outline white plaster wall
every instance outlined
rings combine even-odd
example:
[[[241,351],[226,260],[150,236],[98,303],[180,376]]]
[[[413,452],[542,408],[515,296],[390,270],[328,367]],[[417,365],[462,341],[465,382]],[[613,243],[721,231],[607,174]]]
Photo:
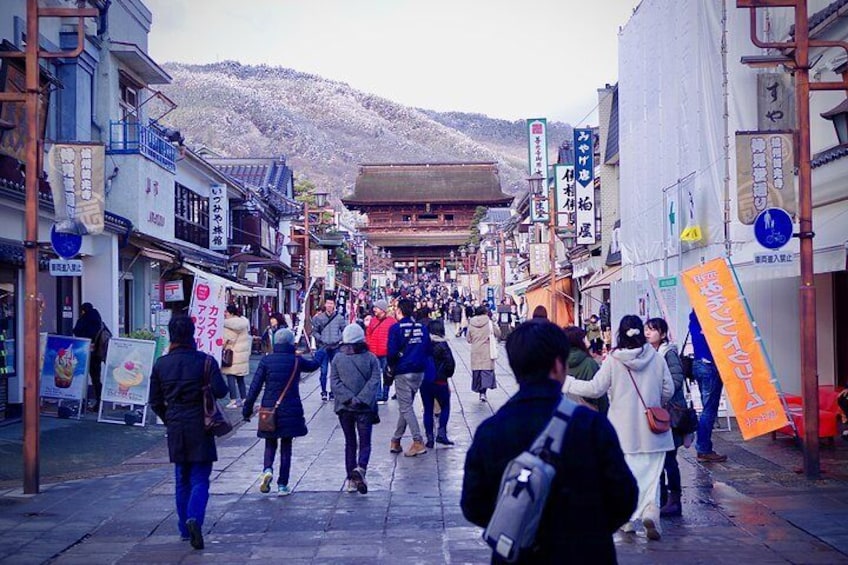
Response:
[[[103,320],[107,325],[114,332],[118,326],[118,292],[117,285],[119,269],[118,256],[118,244],[117,237],[109,235],[93,237],[92,245],[93,255],[83,258],[84,272],[81,293],[82,302],[91,302],[100,313]]]

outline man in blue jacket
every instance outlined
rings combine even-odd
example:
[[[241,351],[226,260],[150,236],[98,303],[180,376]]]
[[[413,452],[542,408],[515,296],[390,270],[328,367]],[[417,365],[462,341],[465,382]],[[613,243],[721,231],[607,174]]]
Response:
[[[403,318],[389,329],[388,348],[388,363],[395,376],[395,384],[399,413],[397,426],[391,441],[390,450],[393,454],[402,452],[401,441],[408,425],[412,433],[413,443],[403,455],[410,457],[428,452],[427,451],[413,405],[414,398],[423,381],[427,358],[432,355],[431,341],[427,328],[422,324],[413,320],[412,316],[415,306],[412,300],[402,298],[398,305]]]
[[[717,415],[722,392],[723,384],[698,318],[693,309],[690,313],[689,324],[694,356],[693,365],[693,376],[698,385],[703,407],[699,420],[696,439],[697,460],[704,462],[723,462],[727,460],[727,455],[716,453],[713,449],[712,434]]]

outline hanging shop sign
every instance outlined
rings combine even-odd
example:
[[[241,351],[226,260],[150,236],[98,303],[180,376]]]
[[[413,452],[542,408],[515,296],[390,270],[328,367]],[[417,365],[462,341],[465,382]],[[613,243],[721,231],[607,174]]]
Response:
[[[324,249],[310,249],[308,253],[310,265],[310,277],[315,278],[323,278],[327,277],[328,268],[328,251]]]
[[[794,147],[793,134],[789,132],[736,132],[737,187],[737,196],[738,218],[743,224],[752,225],[759,214],[769,207],[778,207],[793,215],[797,212],[794,178]]]
[[[102,144],[63,143],[53,145],[48,154],[46,167],[54,201],[57,231],[87,235],[96,235],[103,232],[105,219],[104,170],[105,148]]]
[[[559,227],[573,226],[576,221],[576,203],[575,180],[575,170],[573,165],[554,165],[555,180],[556,220],[556,225]]]
[[[529,249],[530,261],[529,266],[531,275],[542,275],[550,273],[550,249],[548,244],[541,243],[539,244],[530,244]]]
[[[738,422],[742,436],[746,440],[777,430],[788,424],[788,420],[774,384],[774,376],[745,304],[745,300],[725,259],[719,258],[683,272],[682,279],[692,306],[699,320]]]
[[[795,110],[794,106],[795,94],[794,80],[790,73],[780,73],[768,72],[757,75],[757,95],[758,129],[767,131],[792,130],[795,126]]]
[[[228,249],[229,217],[229,209],[226,185],[217,184],[210,186],[209,208],[209,249],[217,251],[225,251]]]
[[[526,120],[528,140],[528,169],[531,176],[537,175],[545,179],[542,185],[543,194],[531,195],[530,217],[532,222],[549,222],[550,206],[547,196],[548,154],[547,141],[547,123],[545,117]]]
[[[205,278],[199,274],[195,274],[190,303],[189,314],[195,324],[195,339],[198,350],[213,356],[220,365],[223,344],[223,310],[226,303],[224,286],[215,281]]]
[[[594,166],[594,134],[592,128],[580,128],[574,130],[575,163],[574,167],[577,245],[590,244],[596,243],[595,224]]]

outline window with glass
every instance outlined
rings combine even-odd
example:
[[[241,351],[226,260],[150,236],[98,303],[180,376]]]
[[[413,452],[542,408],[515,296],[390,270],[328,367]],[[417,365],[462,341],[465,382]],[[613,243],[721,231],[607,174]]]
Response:
[[[207,197],[202,196],[179,183],[175,183],[175,237],[183,241],[189,242],[201,247],[208,248],[209,244],[209,202]]]

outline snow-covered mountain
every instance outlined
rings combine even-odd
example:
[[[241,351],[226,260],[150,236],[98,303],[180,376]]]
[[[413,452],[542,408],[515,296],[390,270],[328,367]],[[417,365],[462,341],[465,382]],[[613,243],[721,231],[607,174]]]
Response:
[[[286,155],[297,177],[307,177],[332,195],[340,196],[352,190],[359,163],[462,161],[467,160],[498,161],[504,192],[516,193],[526,189],[527,152],[524,122],[493,119],[480,114],[442,113],[403,106],[381,97],[356,90],[346,84],[280,67],[252,66],[228,61],[204,65],[167,64],[166,68],[175,80],[163,90],[179,106],[163,120],[182,131],[192,148],[204,146],[217,153],[234,157]],[[561,123],[550,123],[549,130],[551,161],[555,161],[556,147],[571,135],[571,127]]]

